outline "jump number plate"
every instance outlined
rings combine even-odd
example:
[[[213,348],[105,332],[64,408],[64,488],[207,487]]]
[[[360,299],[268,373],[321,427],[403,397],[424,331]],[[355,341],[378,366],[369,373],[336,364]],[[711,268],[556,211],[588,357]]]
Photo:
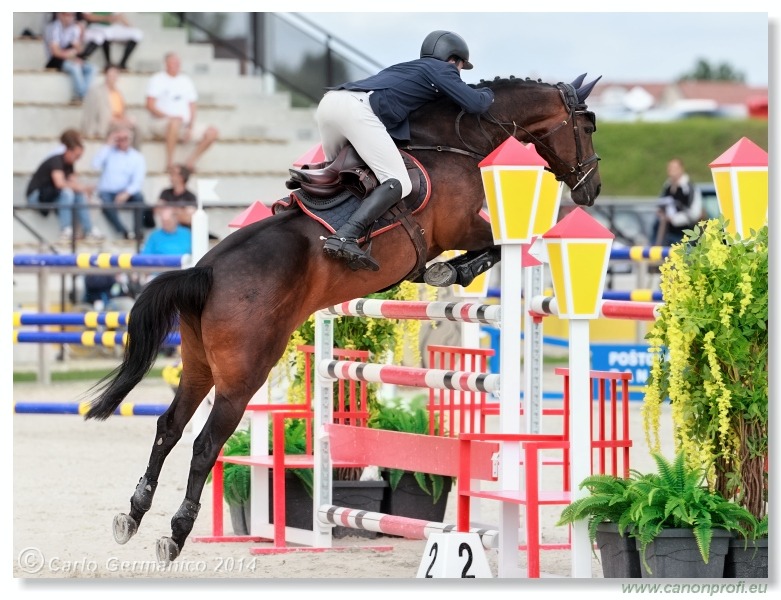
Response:
[[[432,534],[429,538],[417,573],[417,578],[493,578],[479,535],[475,533],[467,533],[453,532]]]

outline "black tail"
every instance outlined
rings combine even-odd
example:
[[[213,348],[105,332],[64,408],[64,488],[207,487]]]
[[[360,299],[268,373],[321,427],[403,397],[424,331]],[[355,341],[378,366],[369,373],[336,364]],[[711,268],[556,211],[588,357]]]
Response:
[[[151,368],[166,337],[177,326],[177,315],[188,317],[197,317],[201,314],[212,285],[212,269],[208,266],[163,273],[154,278],[144,289],[131,309],[128,322],[128,340],[122,364],[96,384],[89,392],[100,391],[100,395],[92,401],[84,419],[104,420],[111,416],[127,395],[143,378]]]

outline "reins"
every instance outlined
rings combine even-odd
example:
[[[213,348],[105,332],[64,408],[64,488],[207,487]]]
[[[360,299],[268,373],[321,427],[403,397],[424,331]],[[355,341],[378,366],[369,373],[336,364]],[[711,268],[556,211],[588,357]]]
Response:
[[[577,178],[577,183],[570,189],[575,190],[588,180],[594,174],[595,166],[584,172],[584,168],[591,164],[599,161],[600,157],[595,153],[590,157],[584,160],[579,128],[575,117],[580,114],[588,114],[586,107],[577,97],[577,93],[572,85],[564,83],[560,83],[556,85],[563,102],[568,111],[568,118],[563,121],[555,127],[541,135],[535,135],[525,128],[519,125],[515,121],[503,122],[489,112],[484,116],[478,115],[477,120],[479,130],[483,137],[490,143],[491,137],[483,126],[484,121],[490,124],[500,127],[508,136],[517,138],[518,129],[527,135],[536,146],[545,148],[567,171],[566,175],[556,176],[556,181],[561,181],[574,172]],[[488,155],[469,143],[462,137],[460,125],[461,120],[466,113],[462,109],[456,117],[454,127],[459,140],[466,149],[437,145],[433,146],[419,145],[407,145],[404,150],[424,150],[455,153],[468,156],[479,161]],[[547,144],[543,141],[570,123],[572,123],[576,154],[576,164],[572,165],[563,159]],[[508,125],[512,125],[512,131],[507,130]]]

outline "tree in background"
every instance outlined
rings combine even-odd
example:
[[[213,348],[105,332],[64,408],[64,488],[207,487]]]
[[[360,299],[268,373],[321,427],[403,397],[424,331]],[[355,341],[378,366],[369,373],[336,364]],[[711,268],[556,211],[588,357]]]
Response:
[[[720,81],[745,82],[745,73],[737,71],[728,63],[712,64],[705,59],[700,58],[692,70],[679,76],[678,81],[685,81],[689,80],[698,81]]]

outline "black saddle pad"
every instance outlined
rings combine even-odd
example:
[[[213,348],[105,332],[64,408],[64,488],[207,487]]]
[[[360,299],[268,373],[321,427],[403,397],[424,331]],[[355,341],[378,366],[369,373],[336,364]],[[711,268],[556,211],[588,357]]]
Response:
[[[298,189],[291,192],[288,198],[284,198],[274,204],[272,211],[276,213],[282,210],[298,209],[319,222],[332,234],[345,224],[358,207],[362,200],[358,197],[346,190],[328,198],[315,197],[302,190]],[[401,201],[398,206],[414,215],[424,208],[430,198],[430,183],[427,172],[415,159],[408,155],[404,159],[412,160],[415,168],[409,170],[410,176],[419,178],[419,186],[413,185],[413,192]],[[378,221],[377,225],[371,233],[370,237],[374,237],[400,224],[398,218],[394,212],[388,211]],[[419,188],[418,193],[414,194],[415,188]]]

